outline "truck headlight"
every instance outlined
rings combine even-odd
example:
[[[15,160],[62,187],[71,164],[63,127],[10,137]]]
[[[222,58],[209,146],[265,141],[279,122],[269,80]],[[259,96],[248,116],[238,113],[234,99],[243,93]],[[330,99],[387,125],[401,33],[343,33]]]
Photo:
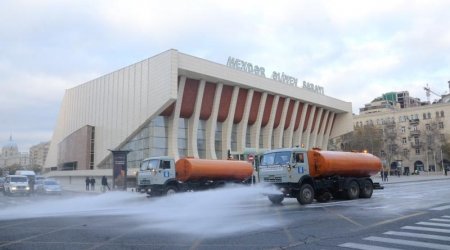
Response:
[[[18,189],[14,186],[10,188],[12,189],[10,190],[14,190]]]
[[[25,189],[28,190],[30,190],[30,187],[27,186]]]

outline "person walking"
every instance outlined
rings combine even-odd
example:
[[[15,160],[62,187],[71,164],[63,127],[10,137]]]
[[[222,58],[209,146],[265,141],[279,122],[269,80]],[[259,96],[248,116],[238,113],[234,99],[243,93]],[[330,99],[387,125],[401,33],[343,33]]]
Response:
[[[95,182],[96,182],[94,177],[93,176],[90,180],[90,187],[91,191],[95,191]]]
[[[89,191],[90,179],[89,177],[86,177],[85,181],[86,187],[86,191]]]
[[[107,177],[105,176],[103,176],[102,179],[102,191],[105,192],[106,190],[107,187],[109,191],[110,189],[110,188],[107,181]]]

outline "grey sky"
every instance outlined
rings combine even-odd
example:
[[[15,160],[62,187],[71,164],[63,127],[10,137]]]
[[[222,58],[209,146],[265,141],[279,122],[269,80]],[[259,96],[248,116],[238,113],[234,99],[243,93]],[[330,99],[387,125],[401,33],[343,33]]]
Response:
[[[229,55],[265,67],[270,72],[275,70],[324,87],[326,95],[353,103],[353,110],[356,114],[361,106],[385,92],[407,90],[413,96],[426,100],[424,86],[428,83],[433,91],[442,94],[449,91],[447,82],[450,78],[450,1],[394,1],[390,0],[372,1],[302,1],[172,1],[110,1],[50,0],[32,1],[5,0],[0,2],[0,145],[6,144],[11,134],[23,152],[32,145],[50,140],[65,90],[171,48],[218,63],[225,64]]]

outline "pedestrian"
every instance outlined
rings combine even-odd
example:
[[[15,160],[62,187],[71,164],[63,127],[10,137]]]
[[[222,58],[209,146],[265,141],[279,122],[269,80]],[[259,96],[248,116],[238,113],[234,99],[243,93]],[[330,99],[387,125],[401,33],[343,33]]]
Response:
[[[93,176],[90,180],[90,187],[91,191],[94,191],[95,189],[95,182],[96,182],[94,177]]]
[[[445,173],[446,177],[447,175],[448,170],[449,170],[447,166],[444,168]]]
[[[380,173],[381,179],[383,183],[384,181],[384,173],[383,169]]]
[[[90,179],[89,177],[86,177],[85,181],[86,187],[86,191],[89,191]]]
[[[103,176],[102,179],[102,191],[105,192],[106,190],[107,187],[109,191],[110,189],[110,188],[107,181],[107,177],[105,176]]]
[[[388,171],[384,171],[384,181],[387,182],[388,182]]]

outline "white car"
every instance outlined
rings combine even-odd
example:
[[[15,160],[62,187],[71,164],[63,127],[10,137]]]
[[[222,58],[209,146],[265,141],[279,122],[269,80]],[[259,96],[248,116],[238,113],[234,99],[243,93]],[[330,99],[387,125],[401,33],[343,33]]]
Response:
[[[9,175],[5,177],[4,190],[4,195],[20,194],[29,195],[31,191],[29,185],[27,176],[17,175]]]

